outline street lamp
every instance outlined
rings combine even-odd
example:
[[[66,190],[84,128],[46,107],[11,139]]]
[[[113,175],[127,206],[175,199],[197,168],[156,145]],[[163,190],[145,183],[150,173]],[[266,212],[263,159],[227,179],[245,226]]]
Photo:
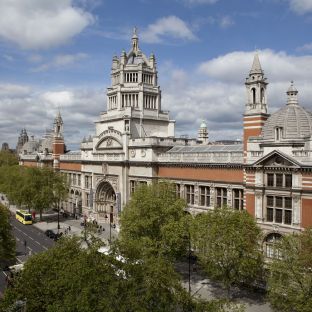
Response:
[[[110,212],[109,222],[109,226],[110,224],[109,229],[110,229],[109,234],[109,243],[111,243],[111,214]],[[109,218],[108,217],[107,213],[106,215],[105,213],[105,219]]]

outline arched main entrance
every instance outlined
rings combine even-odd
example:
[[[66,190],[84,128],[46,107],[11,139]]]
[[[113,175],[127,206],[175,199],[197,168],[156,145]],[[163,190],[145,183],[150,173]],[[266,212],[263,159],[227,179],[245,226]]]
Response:
[[[96,212],[97,212],[100,219],[105,219],[111,223],[114,223],[115,215],[116,200],[116,196],[115,192],[113,188],[109,182],[103,182],[98,185],[96,192],[95,207]]]

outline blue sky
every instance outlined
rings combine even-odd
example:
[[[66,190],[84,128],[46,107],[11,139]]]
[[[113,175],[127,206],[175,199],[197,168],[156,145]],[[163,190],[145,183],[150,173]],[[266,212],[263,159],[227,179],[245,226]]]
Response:
[[[242,135],[242,118],[245,102],[244,80],[252,63],[254,52],[258,50],[262,66],[270,83],[268,89],[269,109],[272,113],[286,103],[285,93],[290,81],[294,80],[299,93],[301,104],[312,112],[312,0],[136,0],[130,1],[112,0],[57,0],[53,1],[39,0],[0,0],[0,143],[6,141],[14,148],[20,128],[26,127],[29,133],[39,137],[50,127],[59,106],[63,115],[66,143],[71,147],[77,147],[82,138],[94,133],[94,122],[106,107],[105,89],[110,85],[110,71],[112,56],[130,48],[130,40],[133,27],[137,26],[140,39],[140,46],[145,54],[155,53],[158,66],[159,82],[163,97],[162,105],[164,110],[169,110],[171,117],[176,120],[176,135],[187,134],[195,136],[201,120],[206,119],[211,140],[224,139],[239,139]]]

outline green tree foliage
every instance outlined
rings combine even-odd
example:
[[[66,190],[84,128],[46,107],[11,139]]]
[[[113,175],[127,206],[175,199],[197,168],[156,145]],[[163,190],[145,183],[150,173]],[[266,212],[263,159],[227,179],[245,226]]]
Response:
[[[188,311],[189,306],[196,307],[195,303],[191,303],[176,274],[163,258],[150,258],[139,263],[127,261],[118,261],[114,255],[103,255],[96,251],[98,246],[94,245],[87,249],[81,248],[78,239],[66,238],[44,253],[34,255],[27,261],[21,274],[15,281],[14,286],[6,290],[2,306],[3,310],[9,308],[18,300],[27,301],[27,311],[32,312],[42,311],[57,312],[68,311],[79,312],[116,311],[139,312]],[[210,309],[205,311],[219,311]]]
[[[48,168],[27,167],[15,166],[5,167],[0,169],[0,188],[1,192],[5,193],[10,201],[21,207],[25,207],[30,210],[33,210],[40,213],[40,218],[41,220],[43,210],[52,207],[59,208],[59,202],[65,199],[68,193],[68,188],[66,178],[60,173]]]
[[[149,185],[141,186],[133,193],[131,199],[124,209],[121,216],[121,222],[120,242],[129,245],[145,246],[146,250],[152,251],[168,256],[176,256],[181,254],[186,247],[185,238],[184,238],[187,233],[187,228],[186,226],[188,217],[184,211],[186,204],[184,200],[176,197],[174,186],[168,183],[162,182]]]
[[[191,235],[195,250],[197,251],[200,262],[203,268],[211,278],[221,281],[229,292],[232,285],[244,282],[248,283],[255,280],[262,273],[262,254],[260,245],[261,239],[261,231],[256,224],[254,219],[245,211],[239,211],[231,209],[226,208],[217,208],[207,213],[197,215],[194,220],[191,229]]]
[[[311,311],[312,303],[312,229],[310,228],[299,234],[289,235],[284,237],[275,245],[277,257],[270,263],[270,275],[268,281],[268,296],[272,306],[278,311],[289,312],[307,312]]]
[[[0,167],[7,166],[11,166],[16,165],[18,164],[18,160],[16,156],[16,155],[9,151],[0,151]]]
[[[9,220],[10,216],[9,212],[7,208],[1,204],[0,205],[0,263],[6,261],[11,260],[15,258],[15,243],[16,243],[11,231],[11,226]]]

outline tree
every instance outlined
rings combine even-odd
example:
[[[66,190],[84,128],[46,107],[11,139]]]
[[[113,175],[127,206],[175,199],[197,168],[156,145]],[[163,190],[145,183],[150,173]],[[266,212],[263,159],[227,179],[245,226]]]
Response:
[[[310,228],[299,234],[293,234],[285,236],[275,245],[276,253],[277,257],[270,263],[269,268],[270,274],[268,280],[268,297],[275,310],[286,312],[306,312],[311,311],[312,303],[312,229]]]
[[[79,238],[64,238],[48,251],[32,256],[25,264],[24,269],[14,282],[13,287],[7,289],[5,293],[1,308],[5,310],[13,306],[17,300],[26,301],[27,305],[27,311],[57,312],[73,311],[77,312],[114,311],[141,312],[184,311],[214,311],[224,311],[210,308],[203,310],[199,310],[199,306],[205,304],[190,300],[186,291],[182,288],[178,276],[171,267],[167,265],[167,260],[160,258],[150,258],[140,262],[132,262],[127,259],[119,261],[115,254],[103,255],[97,251],[98,245],[94,244],[87,248],[81,248]]]
[[[19,206],[24,206],[30,211],[31,209],[40,213],[40,221],[42,218],[42,212],[52,206],[58,210],[60,201],[64,200],[68,194],[68,187],[66,179],[61,173],[49,168],[43,168],[15,166],[10,167],[4,167],[0,169],[0,190],[7,195],[8,199]]]
[[[178,256],[185,251],[186,245],[184,237],[187,233],[187,229],[186,225],[188,217],[184,210],[186,206],[185,201],[177,197],[173,185],[165,182],[161,182],[150,185],[145,185],[138,188],[132,195],[131,199],[123,210],[121,217],[121,224],[120,239],[121,243],[130,244],[134,242],[139,246],[144,246],[152,252],[155,251],[167,256]]]
[[[18,160],[16,156],[16,155],[9,151],[0,151],[0,167],[5,166],[11,166],[16,165],[18,164]]]
[[[262,254],[260,245],[261,239],[261,231],[256,224],[254,219],[245,211],[239,211],[224,207],[225,208],[217,208],[204,214],[200,214],[196,216],[191,227],[191,237],[195,249],[198,255],[201,265],[211,278],[221,281],[228,291],[228,296],[230,293],[230,289],[232,285],[251,282],[258,278],[262,272]]]
[[[13,260],[15,257],[16,250],[15,245],[16,244],[13,234],[12,236],[11,226],[9,220],[10,216],[9,212],[7,208],[1,204],[0,205],[0,262],[8,261],[9,260]]]

